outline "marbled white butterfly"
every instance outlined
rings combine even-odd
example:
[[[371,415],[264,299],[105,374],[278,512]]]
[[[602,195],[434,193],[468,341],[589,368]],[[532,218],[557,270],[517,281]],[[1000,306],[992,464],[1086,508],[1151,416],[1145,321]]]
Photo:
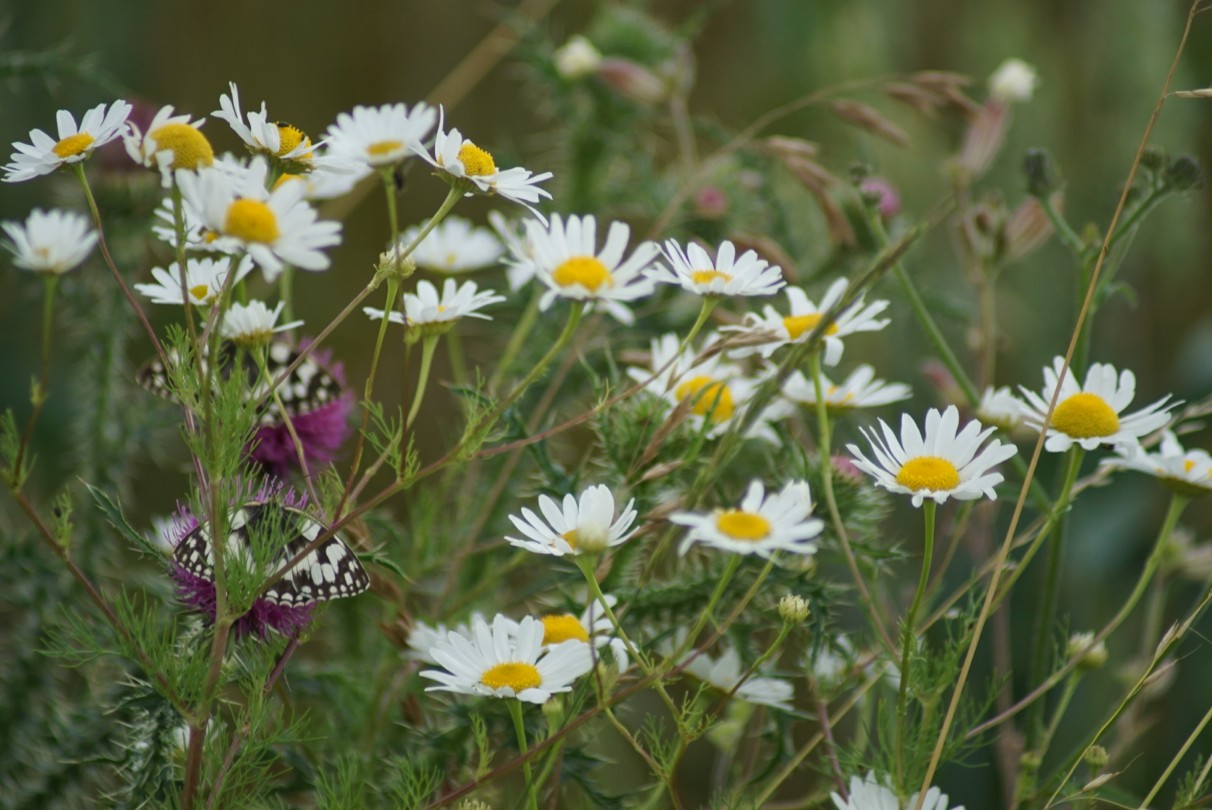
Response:
[[[262,597],[276,604],[296,607],[316,602],[359,595],[370,587],[369,577],[356,555],[339,536],[334,535],[309,553],[266,590]],[[271,558],[261,572],[266,578],[273,574],[329,528],[304,511],[268,501],[249,501],[229,515],[225,561],[241,560],[252,570],[254,565],[253,543],[272,536],[291,537]],[[211,581],[214,577],[214,562],[210,530],[205,522],[190,531],[177,545],[173,552],[174,561],[192,575]]]

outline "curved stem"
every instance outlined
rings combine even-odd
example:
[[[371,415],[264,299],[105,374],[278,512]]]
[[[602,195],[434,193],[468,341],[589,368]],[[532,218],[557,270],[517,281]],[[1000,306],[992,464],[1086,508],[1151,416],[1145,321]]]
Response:
[[[13,479],[19,487],[22,479],[22,464],[42,408],[49,395],[50,348],[51,348],[54,299],[59,277],[56,273],[45,275],[44,297],[41,328],[39,376],[31,397],[32,411],[21,440],[12,470]]]
[[[405,425],[406,429],[411,427],[419,411],[426,389],[432,362],[439,336],[431,336],[424,339],[422,347],[422,353],[417,386]]]
[[[513,363],[537,320],[539,309],[539,303],[543,294],[541,287],[536,283],[532,295],[513,330],[509,340],[488,385],[488,391],[495,391]]]
[[[917,587],[905,621],[897,706],[897,734],[896,754],[899,771],[901,767],[907,721],[907,708],[908,688],[911,675],[910,664],[913,650],[916,645],[915,623],[929,580],[933,555],[937,502],[927,499],[923,505],[924,529],[924,542],[923,559]]]
[[[678,357],[682,354],[688,346],[690,346],[701,330],[707,321],[720,299],[715,296],[705,296],[698,315],[697,319],[681,342],[678,349]]]

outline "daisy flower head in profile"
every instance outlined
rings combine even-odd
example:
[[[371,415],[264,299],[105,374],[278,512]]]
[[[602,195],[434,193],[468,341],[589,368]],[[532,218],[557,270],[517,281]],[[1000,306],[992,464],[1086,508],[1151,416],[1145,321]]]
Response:
[[[546,651],[543,644],[544,624],[531,616],[515,623],[498,613],[490,627],[482,618],[474,617],[468,635],[450,631],[430,649],[429,656],[445,670],[424,670],[420,676],[439,682],[436,686],[427,687],[426,691],[448,691],[465,694],[517,699],[528,703],[543,704],[554,694],[570,691],[572,683],[592,668],[592,655],[588,644],[577,640],[566,641]]]
[[[1164,485],[1181,495],[1193,497],[1212,493],[1212,456],[1206,451],[1199,448],[1185,450],[1173,431],[1165,430],[1157,452],[1151,454],[1138,443],[1123,445],[1116,448],[1118,456],[1104,460],[1102,464],[1113,469],[1133,470],[1154,476]]]
[[[322,251],[341,242],[341,226],[339,222],[319,220],[317,212],[303,198],[306,189],[299,183],[283,183],[270,192],[264,187],[269,165],[258,155],[243,174],[233,175],[218,169],[204,169],[196,173],[180,173],[179,180],[182,194],[188,204],[200,214],[204,227],[221,238],[234,241],[247,251],[272,284],[287,264],[303,270],[320,271],[329,267],[331,259]]]
[[[419,619],[415,621],[406,640],[407,650],[404,654],[407,658],[436,665],[439,663],[431,657],[430,652],[438,643],[444,641],[448,634],[453,633],[466,637],[471,635],[471,626],[477,622],[486,623],[482,613],[474,612],[469,621],[449,627],[444,623],[433,625]]]
[[[136,163],[160,171],[164,188],[170,187],[174,172],[180,170],[195,171],[215,164],[214,148],[200,130],[205,120],[191,121],[189,115],[173,115],[173,107],[169,105],[160,109],[154,116],[145,133],[133,122],[128,122],[123,138],[127,152]]]
[[[357,106],[349,113],[341,113],[325,134],[329,156],[338,160],[377,169],[394,166],[412,155],[433,128],[437,116],[433,108],[423,103],[417,103],[411,109],[402,102],[375,107]]]
[[[779,679],[754,675],[741,682],[742,676],[749,668],[742,665],[739,653],[736,648],[730,647],[717,658],[702,653],[693,657],[693,650],[687,652],[684,658],[692,658],[682,670],[721,691],[732,694],[744,702],[766,706],[784,711],[790,711],[795,689],[791,683]],[[670,655],[684,646],[686,632],[684,628],[661,643],[660,647],[665,655]]]
[[[890,383],[875,378],[875,371],[872,366],[864,364],[856,368],[843,382],[836,384],[821,374],[822,391],[827,409],[839,411],[861,408],[878,407],[907,399],[911,396],[911,389],[903,383]],[[791,401],[813,407],[816,403],[816,389],[813,381],[797,370],[789,375],[783,387],[783,396]]]
[[[626,671],[630,665],[625,642],[615,635],[615,629],[601,604],[594,599],[579,617],[571,613],[557,613],[545,614],[539,618],[544,627],[543,644],[545,648],[552,648],[571,639],[594,645],[598,659],[604,649],[608,649],[612,660],[620,672]],[[613,611],[618,602],[617,597],[605,593],[604,598]]]
[[[188,258],[186,264],[185,290],[189,302],[195,306],[211,306],[216,302],[227,281],[233,257],[224,256],[219,258]],[[156,267],[152,269],[152,275],[155,283],[135,284],[134,288],[157,304],[183,305],[182,282],[178,263],[174,262],[167,268]],[[241,281],[253,268],[252,258],[246,255],[236,265],[234,282]]]
[[[432,157],[428,150],[418,144],[413,147],[415,152],[432,165],[447,179],[465,188],[469,194],[497,195],[526,207],[545,224],[547,219],[534,207],[544,198],[550,199],[552,194],[537,185],[551,178],[552,172],[536,174],[520,166],[502,170],[498,168],[491,153],[462,136],[458,129],[444,130],[444,121],[440,121],[435,137]]]
[[[521,221],[508,219],[498,211],[493,210],[488,215],[489,223],[508,252],[510,257],[505,260],[507,280],[511,291],[516,292],[530,282],[537,274],[534,246],[529,237],[529,228]]]
[[[654,281],[678,285],[684,290],[701,296],[732,297],[765,296],[773,294],[786,285],[780,268],[761,259],[755,251],[749,249],[738,257],[735,245],[727,239],[720,244],[714,260],[703,247],[696,243],[691,243],[684,249],[675,240],[669,239],[661,250],[670,265],[656,264],[648,274]]]
[[[856,445],[847,445],[857,467],[875,479],[876,484],[891,492],[911,495],[913,506],[920,507],[927,497],[940,504],[950,498],[969,500],[985,497],[996,500],[995,488],[1004,479],[1000,473],[991,472],[992,468],[1014,456],[1018,448],[995,439],[982,447],[985,441],[997,429],[984,427],[974,419],[959,430],[959,409],[950,405],[943,413],[933,408],[926,415],[924,433],[907,414],[902,416],[900,437],[881,419],[879,433],[873,429],[862,429],[870,444],[875,461],[870,460]]]
[[[405,293],[403,297],[404,312],[394,311],[388,313],[388,319],[422,335],[440,334],[446,332],[461,318],[468,317],[491,320],[491,316],[479,312],[483,307],[504,301],[505,297],[490,290],[478,290],[475,281],[467,281],[461,284],[452,278],[446,278],[440,295],[435,285],[425,279],[418,282],[416,293]],[[366,307],[362,310],[373,320],[378,321],[384,317],[384,310]]]
[[[564,496],[561,503],[546,495],[539,495],[538,504],[542,517],[528,508],[521,509],[521,517],[510,515],[509,519],[523,538],[505,537],[510,544],[534,553],[557,556],[599,553],[624,542],[635,533],[631,527],[638,515],[633,497],[616,517],[615,500],[609,488],[604,485],[589,486],[577,497],[570,493]]]
[[[184,245],[186,250],[204,252],[233,254],[242,251],[239,243],[234,240],[224,238],[218,233],[207,228],[203,220],[202,212],[194,207],[189,199],[183,198],[181,209],[184,228]],[[154,218],[151,228],[155,236],[169,245],[175,250],[177,246],[177,231],[173,199],[167,196],[154,211]]]
[[[287,324],[277,325],[277,321],[286,303],[281,302],[271,311],[263,301],[253,300],[245,304],[233,303],[224,316],[220,327],[222,336],[245,348],[255,348],[267,345],[276,333],[282,332],[302,325],[303,321],[295,321]]]
[[[679,547],[679,554],[685,554],[693,544],[699,543],[722,550],[745,555],[754,554],[768,559],[777,551],[806,555],[815,553],[817,547],[813,541],[823,530],[824,522],[812,516],[813,507],[808,484],[802,481],[790,481],[780,492],[767,494],[761,481],[753,480],[738,508],[717,509],[708,513],[676,512],[669,516],[670,522],[688,527],[689,531]]]
[[[11,162],[3,167],[3,182],[22,182],[52,173],[65,165],[78,163],[88,158],[95,149],[120,137],[133,106],[124,100],[117,100],[110,105],[100,104],[86,112],[78,125],[73,115],[68,110],[58,110],[56,117],[58,139],[38,128],[29,132],[30,143],[15,142],[11,145],[16,151],[10,155]]]
[[[1142,437],[1163,426],[1168,421],[1168,411],[1177,403],[1170,403],[1168,395],[1133,413],[1123,415],[1135,394],[1135,375],[1127,369],[1118,374],[1111,364],[1094,363],[1089,367],[1084,385],[1078,385],[1071,368],[1061,375],[1064,359],[1058,356],[1053,361],[1052,367],[1043,369],[1045,385],[1039,394],[1020,386],[1020,390],[1026,401],[1023,407],[1023,421],[1037,431],[1041,430],[1050,402],[1059,385],[1057,404],[1048,427],[1045,449],[1051,452],[1064,452],[1076,443],[1085,450],[1092,450],[1102,445],[1122,446],[1135,443]]]
[[[818,304],[809,299],[805,291],[797,287],[786,287],[790,313],[784,316],[771,306],[765,306],[761,316],[751,313],[747,315],[742,325],[725,329],[746,333],[754,338],[757,344],[734,350],[733,355],[739,358],[757,353],[768,359],[780,347],[806,340],[823,318],[843,297],[849,285],[847,279],[838,279],[828,289]],[[887,308],[889,302],[882,300],[867,304],[861,294],[856,300],[838,314],[835,320],[826,327],[823,338],[824,346],[824,364],[833,366],[840,361],[844,348],[843,338],[856,333],[882,330],[891,321],[876,317]]]
[[[42,211],[34,208],[24,224],[13,222],[0,223],[11,242],[7,247],[14,254],[13,265],[44,275],[61,275],[80,265],[89,255],[98,241],[98,234],[92,229],[88,219],[81,214],[60,210]]]
[[[625,223],[611,222],[602,250],[596,248],[596,219],[591,215],[581,216],[571,215],[565,220],[556,214],[546,228],[535,222],[527,222],[528,240],[532,244],[537,275],[548,288],[540,302],[540,309],[547,310],[557,298],[567,298],[600,306],[616,320],[626,325],[634,324],[634,315],[624,303],[651,295],[654,290],[654,282],[644,274],[659,250],[653,242],[642,242],[624,259],[630,231]]]
[[[897,794],[873,773],[869,772],[864,777],[852,776],[848,787],[849,799],[844,799],[836,792],[830,794],[837,810],[911,810],[917,807],[919,794],[915,793],[902,805]],[[964,810],[963,806],[950,807],[947,795],[942,793],[937,787],[930,787],[921,803],[922,810]]]
[[[500,260],[504,250],[500,241],[491,229],[474,226],[469,220],[449,215],[429,232],[416,247],[410,256],[420,268],[443,274],[462,274],[494,265]],[[417,225],[405,230],[399,240],[401,247],[411,244],[421,232],[423,226]]]
[[[1021,425],[1023,420],[1023,404],[1012,392],[1008,386],[996,387],[986,387],[975,412],[976,417],[984,424],[992,425],[1006,431],[1011,431]]]
[[[213,117],[225,121],[253,154],[260,154],[287,165],[292,172],[306,172],[312,168],[316,157],[314,149],[320,144],[313,144],[308,136],[295,126],[286,123],[269,121],[265,103],[262,102],[260,110],[247,112],[247,123],[241,109],[238,87],[234,82],[229,82],[230,94],[220,95],[220,109],[211,113]]]

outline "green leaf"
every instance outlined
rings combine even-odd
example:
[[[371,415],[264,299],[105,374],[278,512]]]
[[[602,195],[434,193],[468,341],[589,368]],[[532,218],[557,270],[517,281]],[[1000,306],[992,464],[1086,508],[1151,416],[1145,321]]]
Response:
[[[135,529],[126,519],[119,504],[106,493],[98,488],[86,482],[81,481],[89,492],[94,503],[105,517],[107,522],[138,550],[147,556],[162,558],[164,553],[149,540],[146,536]]]

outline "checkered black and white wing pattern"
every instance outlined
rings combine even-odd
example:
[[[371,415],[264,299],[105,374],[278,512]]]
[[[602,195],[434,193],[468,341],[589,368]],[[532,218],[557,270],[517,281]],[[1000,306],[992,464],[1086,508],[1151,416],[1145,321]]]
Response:
[[[157,355],[143,365],[136,373],[136,381],[143,387],[157,396],[176,401],[177,397],[170,386],[168,374],[163,362]],[[229,342],[221,345],[219,350],[220,366],[220,373],[225,379],[230,375],[235,363],[236,354],[235,345]],[[170,361],[175,364],[180,360],[179,353],[170,349],[169,355]],[[204,354],[202,362],[205,369],[208,361]]]
[[[355,596],[367,590],[371,582],[356,554],[335,534],[309,553],[266,591],[263,598],[277,604],[296,607],[316,602]],[[273,529],[268,523],[278,517],[286,521],[285,534],[293,535],[275,556],[265,572],[267,576],[275,572],[324,532],[328,527],[301,510],[251,501],[229,515],[226,560],[243,560],[251,569],[254,565],[251,544],[253,534]],[[202,524],[180,541],[174,551],[174,560],[191,574],[209,580],[214,578],[213,546],[207,525]]]

